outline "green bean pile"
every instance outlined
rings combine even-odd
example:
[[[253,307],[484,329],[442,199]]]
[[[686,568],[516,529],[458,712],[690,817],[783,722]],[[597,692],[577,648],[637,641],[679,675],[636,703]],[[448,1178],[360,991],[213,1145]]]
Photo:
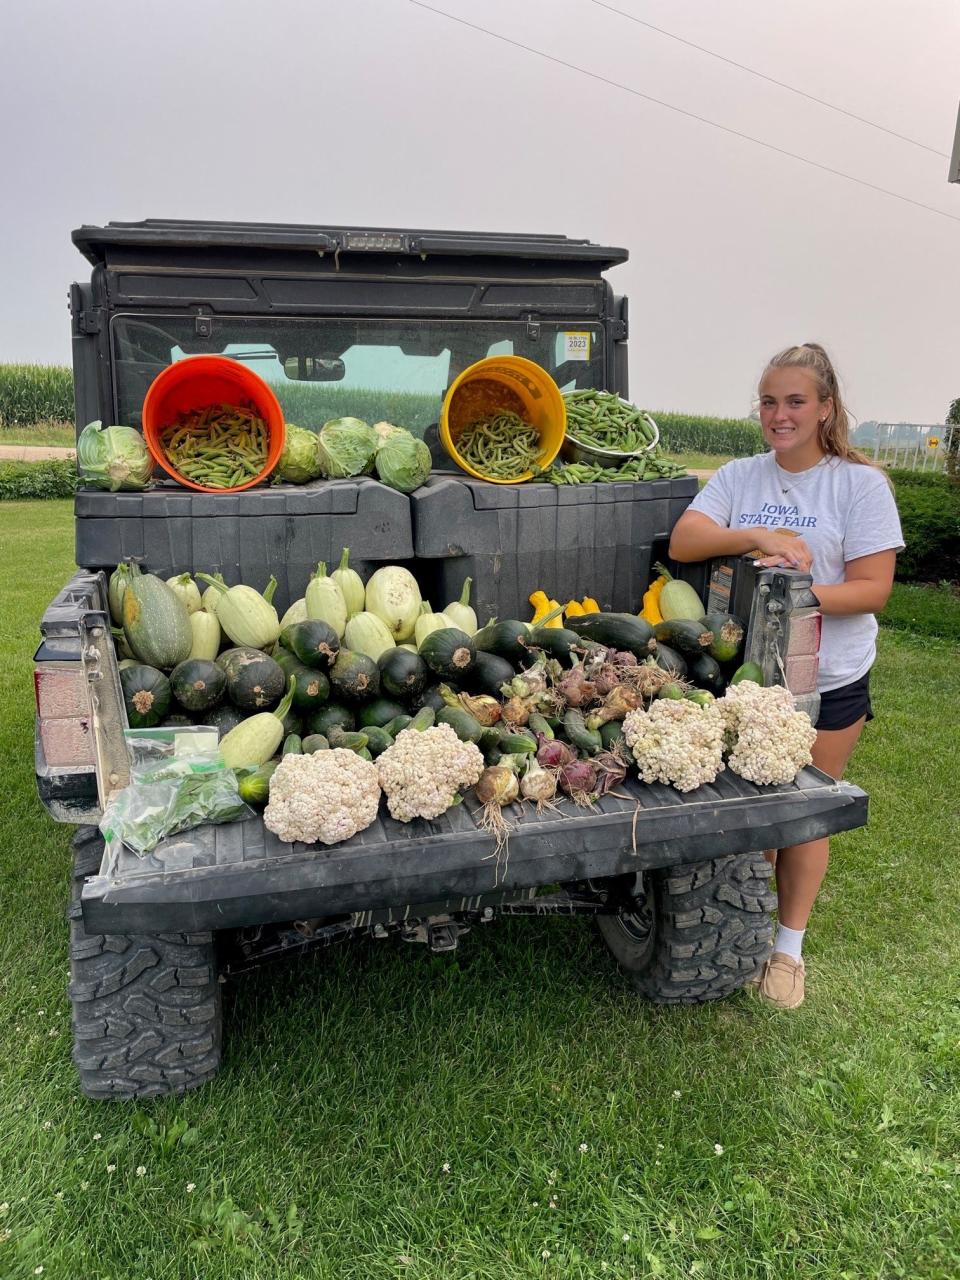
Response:
[[[516,479],[537,467],[537,460],[541,451],[539,433],[517,414],[509,410],[502,410],[483,416],[466,425],[455,443],[457,452],[472,468],[486,477],[502,480]]]
[[[574,463],[554,465],[544,471],[540,478],[556,485],[625,481],[647,481],[686,475],[687,471],[682,465],[673,461],[656,451],[631,460],[618,467],[604,467],[596,464]]]
[[[266,465],[269,443],[267,426],[251,404],[239,406],[219,404],[180,413],[176,422],[164,427],[160,433],[160,444],[169,462],[181,475],[197,484],[213,489],[229,489],[244,483],[260,473]]]
[[[588,388],[564,394],[567,413],[567,434],[576,441],[593,448],[614,450],[627,453],[643,449],[654,441],[655,434],[643,411],[624,402],[614,394]]]

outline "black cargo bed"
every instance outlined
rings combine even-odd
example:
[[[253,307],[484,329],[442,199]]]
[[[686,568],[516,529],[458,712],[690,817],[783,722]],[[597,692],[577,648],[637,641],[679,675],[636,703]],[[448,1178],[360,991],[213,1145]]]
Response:
[[[848,783],[838,783],[814,768],[806,768],[792,784],[759,788],[726,771],[714,784],[683,795],[672,788],[628,779],[591,812],[562,799],[557,813],[506,810],[512,830],[507,847],[497,857],[492,837],[478,827],[473,797],[433,822],[398,823],[382,807],[379,821],[352,839],[332,847],[283,844],[258,820],[199,829],[165,841],[145,860],[123,849],[106,853],[100,875],[88,879],[82,893],[83,918],[88,931],[105,932],[207,930],[317,917],[460,899],[460,909],[471,909],[472,900],[488,894],[588,878],[598,878],[800,842],[862,826],[867,820],[867,794]]]

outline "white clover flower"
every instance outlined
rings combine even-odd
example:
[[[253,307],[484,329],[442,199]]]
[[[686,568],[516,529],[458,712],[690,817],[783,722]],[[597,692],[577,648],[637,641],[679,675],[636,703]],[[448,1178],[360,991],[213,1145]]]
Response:
[[[547,1249],[543,1249],[541,1252],[541,1259],[545,1260],[549,1259],[552,1255],[551,1251]]]
[[[587,1142],[583,1142],[579,1145],[578,1149],[581,1154],[588,1152],[589,1148]]]
[[[187,1193],[192,1193],[196,1188],[196,1184],[192,1182],[188,1182],[186,1185],[186,1189]]]
[[[724,1147],[718,1143],[714,1143],[714,1148],[715,1154],[719,1156],[724,1154]]]
[[[45,1130],[48,1130],[52,1128],[53,1121],[47,1120],[43,1122],[42,1128]]]
[[[623,1242],[625,1243],[630,1241],[630,1236],[628,1232],[624,1232],[621,1237]]]
[[[98,1132],[93,1134],[93,1141],[100,1141],[102,1137],[101,1133]]]
[[[674,1090],[672,1095],[675,1100],[680,1099],[682,1095],[680,1090]]]
[[[135,1173],[137,1177],[143,1177],[146,1173],[146,1167],[142,1165],[137,1166]]]
[[[106,1165],[106,1170],[109,1175],[115,1172],[117,1167],[116,1164],[111,1164]]]
[[[451,1173],[451,1166],[449,1162],[444,1162],[441,1167],[443,1173]]]

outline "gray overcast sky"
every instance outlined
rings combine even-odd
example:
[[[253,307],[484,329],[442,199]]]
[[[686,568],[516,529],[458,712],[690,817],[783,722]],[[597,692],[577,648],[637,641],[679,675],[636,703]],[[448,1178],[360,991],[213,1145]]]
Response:
[[[631,260],[610,277],[631,299],[631,393],[648,407],[734,415],[746,413],[766,356],[793,341],[820,340],[834,353],[852,410],[862,419],[939,422],[960,389],[960,186],[946,183],[947,161],[744,73],[586,0],[428,0],[432,6],[671,104],[949,214],[942,217],[732,136],[400,0],[169,0],[150,4],[137,0],[10,0],[5,9],[0,83],[5,189],[0,197],[3,267],[0,361],[70,362],[67,285],[90,269],[68,240],[75,225],[154,216],[557,232],[629,248]],[[614,7],[949,154],[957,111],[960,13],[956,0],[737,0],[608,0]]]

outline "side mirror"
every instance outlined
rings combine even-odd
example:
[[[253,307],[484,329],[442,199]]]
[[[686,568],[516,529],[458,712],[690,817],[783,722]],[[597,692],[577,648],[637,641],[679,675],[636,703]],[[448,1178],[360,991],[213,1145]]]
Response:
[[[296,381],[341,381],[345,376],[345,366],[342,359],[324,359],[319,357],[298,355],[286,358],[283,362],[284,373],[288,379]]]

